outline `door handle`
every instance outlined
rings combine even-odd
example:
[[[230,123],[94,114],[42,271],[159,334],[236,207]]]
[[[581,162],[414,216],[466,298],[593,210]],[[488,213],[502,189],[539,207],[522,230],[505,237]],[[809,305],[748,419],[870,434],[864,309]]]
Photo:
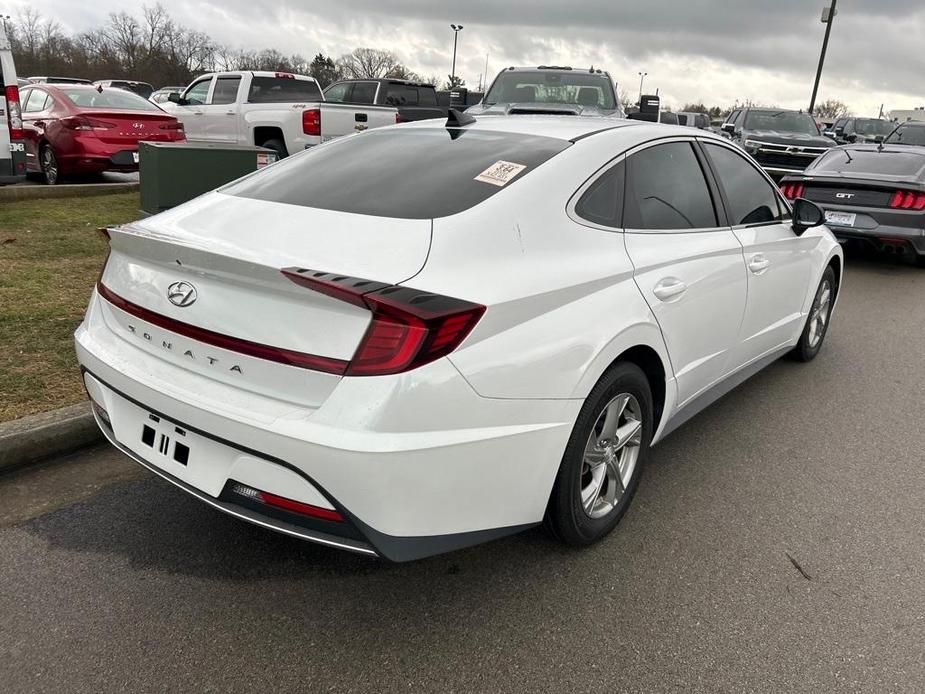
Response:
[[[236,112],[233,110],[228,110],[227,112],[226,110],[226,115],[232,116],[235,115]]]
[[[37,120],[32,122],[32,125],[37,128],[44,128],[46,124],[45,121],[41,120]]]
[[[687,285],[679,279],[672,277],[661,279],[654,287],[653,292],[658,299],[667,302],[680,297],[687,289]]]
[[[203,115],[203,111],[193,111],[193,114],[196,115]]]
[[[768,269],[770,265],[770,261],[766,257],[761,254],[757,254],[752,257],[748,264],[749,269],[752,273],[760,275]]]

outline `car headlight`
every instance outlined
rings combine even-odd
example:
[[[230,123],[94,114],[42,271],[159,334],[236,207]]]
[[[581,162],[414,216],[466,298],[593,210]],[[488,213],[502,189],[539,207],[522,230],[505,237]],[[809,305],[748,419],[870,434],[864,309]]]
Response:
[[[761,147],[762,143],[754,140],[746,139],[744,142],[744,147],[749,153],[758,151]]]

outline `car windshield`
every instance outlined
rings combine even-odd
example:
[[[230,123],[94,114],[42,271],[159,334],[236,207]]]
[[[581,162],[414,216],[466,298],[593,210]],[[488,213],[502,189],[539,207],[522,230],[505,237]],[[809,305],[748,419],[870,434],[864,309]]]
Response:
[[[925,154],[920,154],[913,151],[899,151],[888,148],[881,149],[872,147],[868,149],[839,148],[831,150],[817,160],[811,168],[813,174],[838,173],[848,173],[856,175],[870,174],[892,176],[921,176],[925,167]]]
[[[895,125],[886,120],[878,119],[857,119],[855,123],[855,130],[857,134],[875,136],[879,135],[884,136],[889,135]]]
[[[748,130],[771,130],[803,134],[818,135],[819,131],[813,118],[807,114],[793,111],[763,111],[749,110],[743,127]]]
[[[61,93],[76,106],[83,108],[152,111],[161,111],[154,104],[130,91],[118,88],[71,88],[61,87]]]
[[[885,142],[890,143],[897,143],[913,145],[925,145],[925,124],[919,125],[904,125],[900,126],[891,134],[886,138]]]
[[[509,186],[516,185],[534,169],[571,145],[568,141],[549,137],[497,132],[402,127],[395,129],[375,130],[333,141],[293,156],[222,189],[223,193],[261,200],[359,214],[408,219],[430,219],[452,215],[473,207]],[[375,162],[375,166],[358,166],[357,162]]]
[[[616,108],[613,88],[609,78],[603,74],[580,72],[538,71],[504,71],[496,79],[485,98],[485,104],[508,103],[544,103],[593,106],[603,109],[612,109]]]

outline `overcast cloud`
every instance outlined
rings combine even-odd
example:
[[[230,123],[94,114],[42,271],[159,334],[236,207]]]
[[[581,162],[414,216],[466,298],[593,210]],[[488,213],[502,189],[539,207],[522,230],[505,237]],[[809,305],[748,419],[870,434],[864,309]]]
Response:
[[[635,99],[641,71],[647,71],[646,92],[659,88],[664,101],[678,108],[690,100],[728,106],[739,100],[806,109],[825,26],[819,21],[825,0],[627,0],[502,2],[483,0],[447,3],[410,0],[314,0],[308,3],[291,0],[162,0],[174,18],[189,27],[209,32],[217,42],[243,48],[274,47],[286,53],[339,55],[361,45],[389,49],[414,71],[443,78],[450,72],[452,45],[451,22],[462,23],[456,72],[475,88],[489,53],[489,77],[509,65],[568,64],[578,67],[604,67]],[[841,98],[859,115],[876,115],[882,102],[887,109],[923,106],[922,47],[925,43],[925,3],[920,0],[840,0],[819,98]],[[117,0],[87,0],[78,4],[59,0],[31,0],[28,4],[75,32],[95,27],[110,13],[133,7]],[[22,0],[7,0],[3,7],[12,15],[28,5]]]

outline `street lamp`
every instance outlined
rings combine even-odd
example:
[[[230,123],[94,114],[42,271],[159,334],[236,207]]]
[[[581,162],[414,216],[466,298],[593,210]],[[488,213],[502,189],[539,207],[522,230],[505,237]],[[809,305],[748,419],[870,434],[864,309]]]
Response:
[[[457,46],[458,37],[458,33],[464,28],[463,25],[451,24],[450,26],[454,33],[454,43],[451,76],[451,87],[455,85],[455,70]]]
[[[826,24],[826,28],[812,94],[808,112],[811,116],[813,114],[820,81],[830,35],[833,22],[837,12],[836,8],[837,0],[831,0],[831,6],[823,9],[822,17],[821,21]]]
[[[638,103],[641,109],[641,99],[643,87],[644,80],[648,73],[646,72],[639,72],[640,79],[639,94],[639,101]]]

